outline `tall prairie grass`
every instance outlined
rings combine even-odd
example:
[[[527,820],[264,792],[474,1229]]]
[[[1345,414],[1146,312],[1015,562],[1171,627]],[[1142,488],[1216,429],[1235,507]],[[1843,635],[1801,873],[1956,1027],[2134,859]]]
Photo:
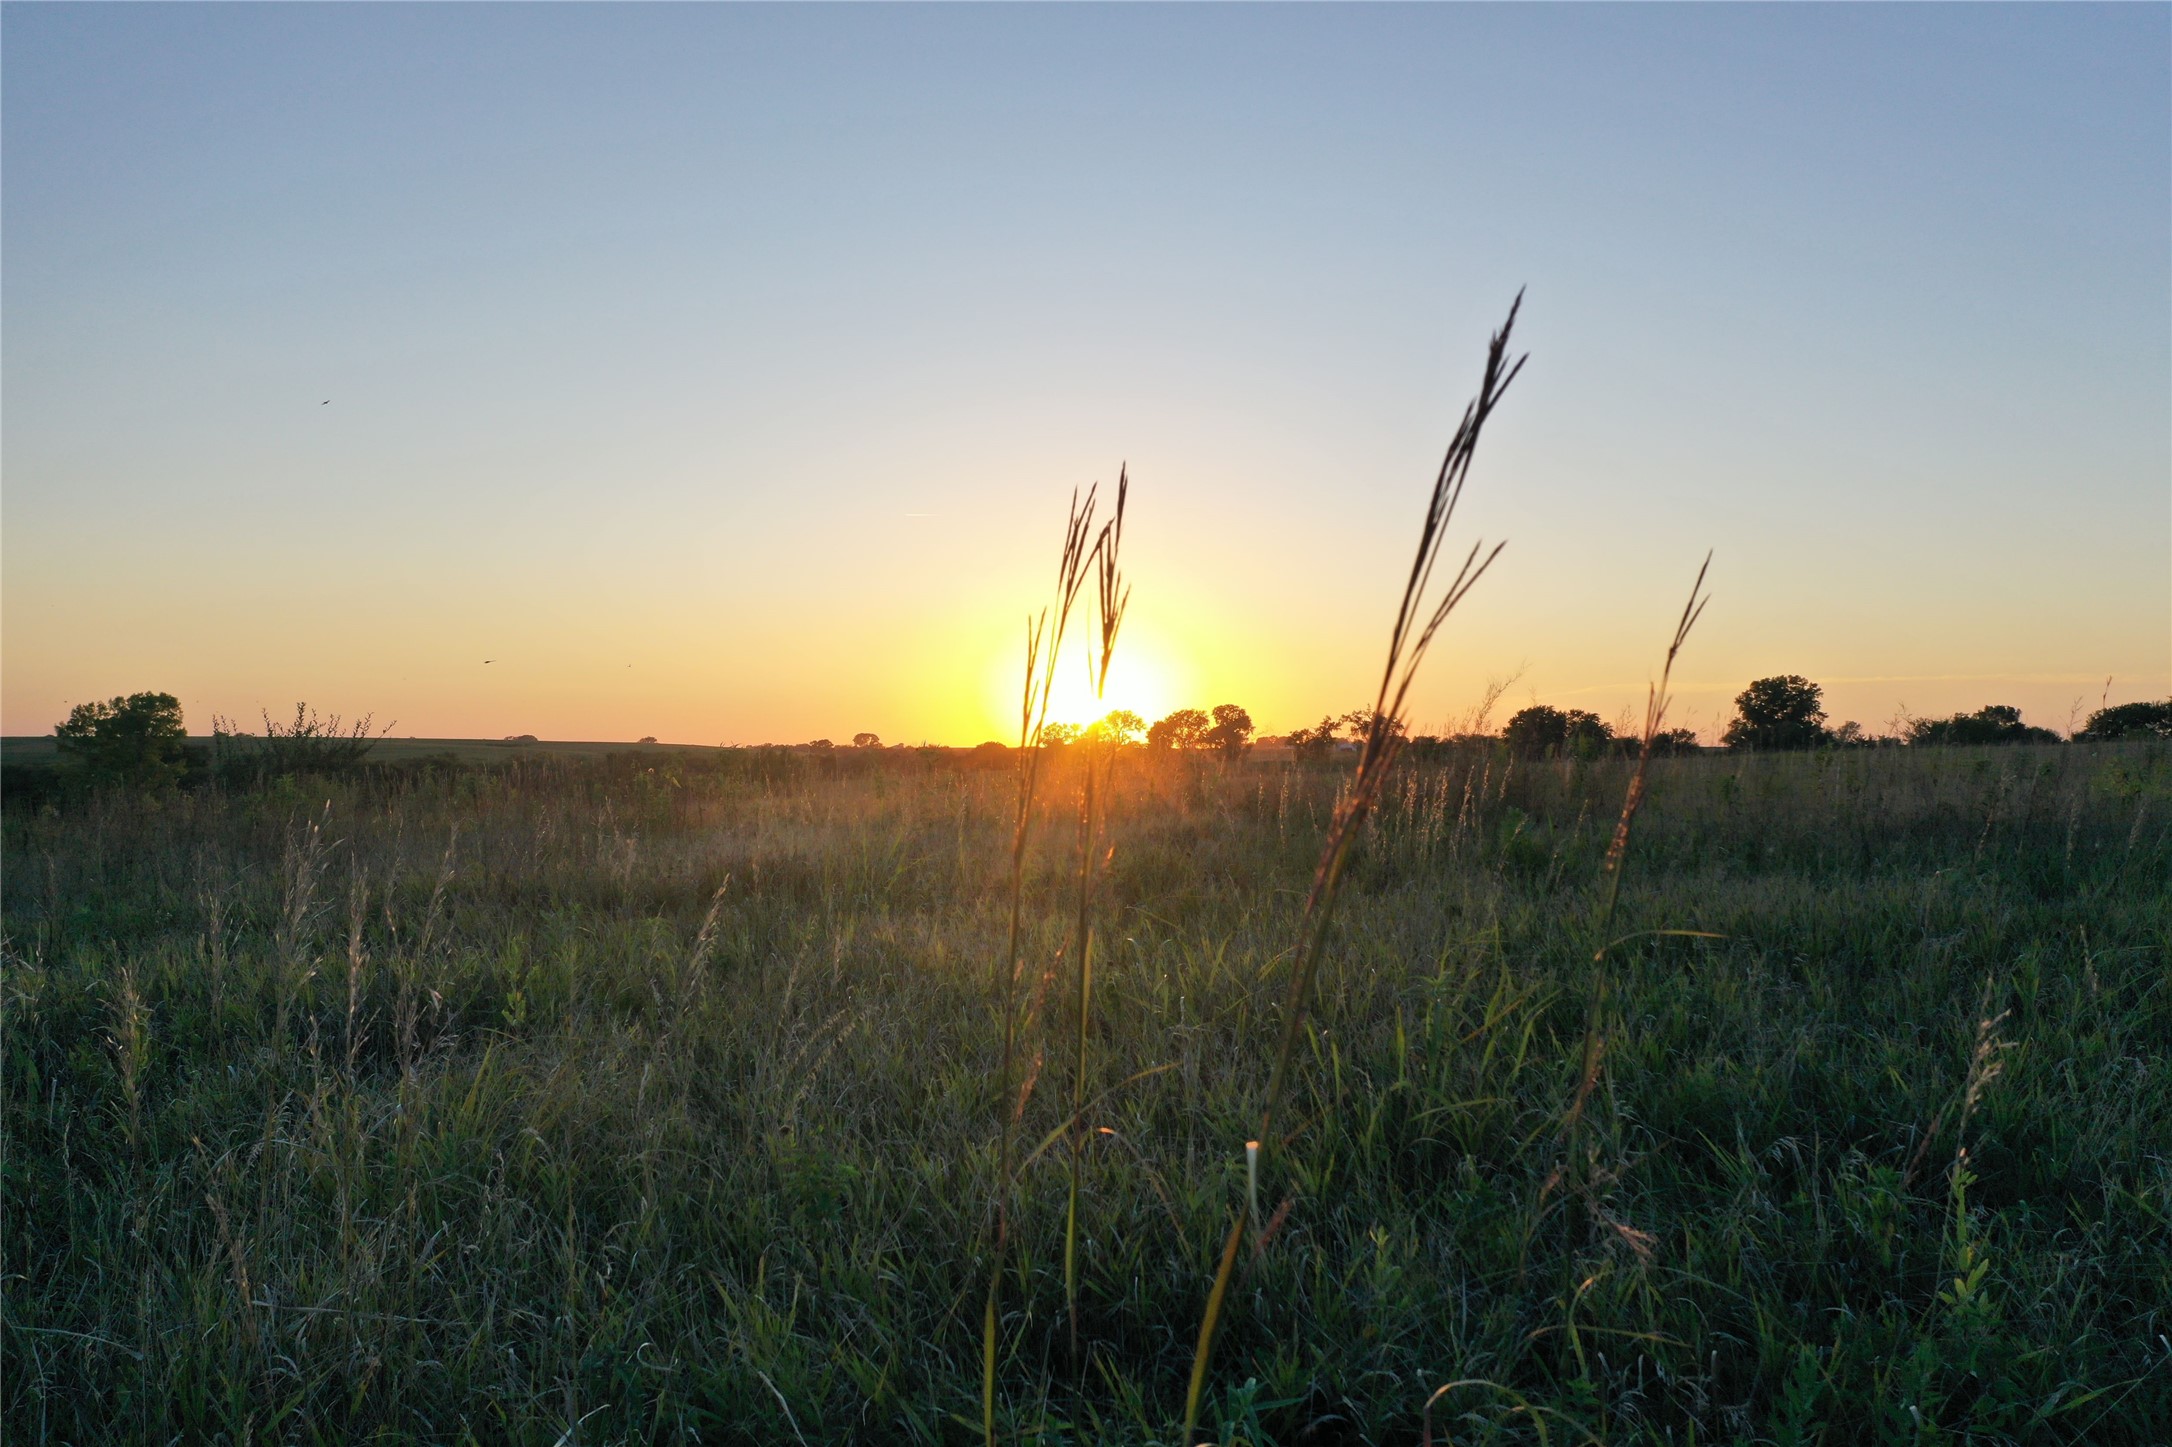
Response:
[[[327,800],[253,791],[4,819],[5,1284],[0,1419],[8,1441],[948,1441],[981,1436],[980,1311],[999,1163],[986,1112],[1003,1042],[986,983],[1007,936],[1013,780],[962,761],[742,755],[558,763],[327,787]],[[2142,744],[1653,759],[1615,933],[1684,927],[1723,939],[1633,938],[1609,954],[1607,1210],[1651,1241],[1563,1231],[1540,1203],[1579,1068],[1594,974],[1586,904],[1609,849],[1629,760],[1406,759],[1345,872],[1336,969],[1322,974],[1288,1089],[1291,1143],[1265,1202],[1301,1201],[1242,1279],[1201,1408],[1201,1436],[1246,1442],[1413,1441],[1434,1391],[1433,1429],[1458,1441],[1780,1441],[2156,1441],[2167,1414],[2172,999],[2172,754]],[[1202,1276],[1229,1219],[1270,1064],[1255,1043],[1280,1025],[1290,940],[1349,771],[1242,768],[1129,754],[1108,840],[1093,991],[1099,1082],[1166,1067],[1102,1097],[1077,1243],[1083,1379],[1072,1369],[1063,1277],[1066,1152],[1025,1167],[1001,1314],[999,1432],[1008,1441],[1172,1442],[1195,1345]],[[1021,873],[1021,936],[1048,960],[1076,927],[1075,760],[1052,764]],[[320,820],[321,907],[300,912],[290,854]],[[1071,1115],[1064,1091],[1035,1098],[1022,1133],[1037,1142]],[[346,888],[370,881],[358,936]]]

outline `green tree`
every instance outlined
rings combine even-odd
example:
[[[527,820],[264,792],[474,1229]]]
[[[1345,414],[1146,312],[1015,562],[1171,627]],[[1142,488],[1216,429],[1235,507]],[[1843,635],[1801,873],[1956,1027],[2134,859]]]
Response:
[[[1234,704],[1216,705],[1212,711],[1213,725],[1202,738],[1203,743],[1220,751],[1226,760],[1234,761],[1240,758],[1254,730],[1254,724],[1247,711]]]
[[[146,692],[74,706],[68,719],[54,728],[60,754],[76,763],[95,781],[149,790],[177,783],[183,770],[185,732],[180,702],[171,694]]]
[[[2099,709],[2090,715],[2083,729],[2075,735],[2078,740],[2095,741],[2141,738],[2172,738],[2172,699],[2160,702],[2136,702]]]
[[[2052,730],[2022,724],[2019,708],[2007,705],[1988,705],[1971,714],[1957,714],[1945,719],[1912,719],[1906,726],[1906,741],[1912,745],[1944,745],[2058,742],[2060,737]]]
[[[1184,749],[1197,747],[1205,737],[1209,724],[1206,714],[1196,709],[1179,709],[1158,721],[1147,730],[1146,738],[1149,749]]]
[[[1820,687],[1799,675],[1783,675],[1754,680],[1735,700],[1737,715],[1723,734],[1722,743],[1731,748],[1788,750],[1810,748],[1829,741]]]

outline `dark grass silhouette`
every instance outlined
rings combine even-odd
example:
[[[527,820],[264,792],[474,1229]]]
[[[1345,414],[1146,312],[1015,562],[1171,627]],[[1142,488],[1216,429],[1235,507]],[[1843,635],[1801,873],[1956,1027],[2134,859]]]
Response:
[[[1185,1404],[1182,1440],[1189,1441],[1195,1432],[1215,1338],[1248,1224],[1265,1227],[1257,1218],[1256,1182],[1262,1159],[1273,1162],[1276,1119],[1333,919],[1344,871],[1359,835],[1379,803],[1390,772],[1407,741],[1408,693],[1440,627],[1501,551],[1475,542],[1452,579],[1435,595],[1431,581],[1485,425],[1524,363],[1507,353],[1521,299],[1520,293],[1488,349],[1478,394],[1465,410],[1436,476],[1422,522],[1416,552],[1391,632],[1385,662],[1353,779],[1330,824],[1298,928],[1277,1044],[1254,1139],[1245,1147],[1252,1191],[1228,1230],[1202,1315]]]

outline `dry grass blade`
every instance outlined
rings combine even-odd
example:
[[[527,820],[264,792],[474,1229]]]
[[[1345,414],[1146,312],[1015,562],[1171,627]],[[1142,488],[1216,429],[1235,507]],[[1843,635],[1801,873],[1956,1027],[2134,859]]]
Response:
[[[1669,691],[1672,667],[1709,599],[1703,591],[1711,559],[1709,551],[1700,568],[1667,650],[1659,681],[1650,686],[1640,750],[1604,863],[1605,893],[1594,929],[1594,967],[1601,967],[1614,942],[1611,935],[1633,823],[1645,796],[1650,761],[1671,700]],[[1598,1082],[1604,1051],[1602,1020],[1610,980],[1604,968],[1597,968],[1577,1086],[1564,1122],[1564,1141],[1570,1159],[1564,1169],[1578,1170],[1577,1135],[1590,1097]]]
[[[1551,1438],[1542,1415],[1521,1394],[1488,1379],[1466,1378],[1449,1382],[1434,1391],[1427,1399],[1423,1407],[1421,1447],[1434,1447],[1433,1410],[1442,1398],[1459,1389],[1469,1387],[1482,1387],[1506,1397],[1514,1404],[1512,1411],[1529,1417],[1543,1447],[1550,1447]],[[1449,1439],[1443,1433],[1444,1443]]]
[[[1072,1112],[1078,1124],[1072,1133],[1064,1247],[1064,1279],[1072,1364],[1084,1371],[1079,1339],[1078,1284],[1079,1213],[1086,1139],[1085,1120],[1089,1060],[1093,946],[1092,921],[1097,783],[1105,782],[1113,767],[1114,744],[1106,739],[1088,742],[1081,780],[1077,874],[1077,906],[1073,942],[1076,976],[1075,1001],[1076,1024]],[[1121,539],[1128,498],[1128,468],[1120,467],[1115,513],[1099,534],[1093,553],[1097,585],[1098,657],[1089,659],[1097,704],[1104,702],[1107,676],[1130,593],[1120,571]]]
[[[1446,588],[1434,593],[1432,576],[1485,426],[1525,359],[1509,357],[1509,343],[1523,295],[1519,291],[1501,328],[1491,338],[1478,394],[1466,408],[1444,456],[1429,497],[1418,544],[1394,624],[1375,702],[1351,789],[1333,817],[1304,910],[1283,1009],[1283,1025],[1261,1111],[1256,1138],[1269,1148],[1275,1140],[1272,1123],[1282,1098],[1348,856],[1364,824],[1379,801],[1389,771],[1402,749],[1409,691],[1430,645],[1448,616],[1498,556],[1502,545],[1474,544]],[[1230,1229],[1203,1317],[1186,1401],[1183,1440],[1189,1443],[1196,1427],[1214,1339],[1247,1223],[1247,1212],[1240,1210]]]
[[[1702,592],[1712,556],[1709,552],[1700,569],[1665,656],[1660,680],[1648,690],[1647,707],[1638,760],[1605,861],[1604,870],[1617,880],[1626,855],[1632,823],[1644,797],[1649,762],[1668,707],[1671,670],[1690,633],[1710,598]]]
[[[999,1345],[1001,1268],[1008,1241],[1018,1124],[1039,1065],[1018,1088],[1015,1108],[1011,1103],[1018,1056],[1020,1021],[1017,999],[1022,939],[1024,870],[1043,753],[1040,743],[1045,734],[1056,668],[1074,605],[1100,548],[1092,528],[1097,490],[1089,488],[1082,502],[1075,491],[1070,505],[1052,605],[1028,620],[1010,876],[1010,920],[1006,954],[996,981],[996,999],[1002,1019],[1002,1042],[998,1077],[999,1097],[1004,1103],[1000,1132],[998,1177],[993,1212],[991,1255],[983,1325],[983,1434],[990,1447],[995,1443],[995,1390]]]

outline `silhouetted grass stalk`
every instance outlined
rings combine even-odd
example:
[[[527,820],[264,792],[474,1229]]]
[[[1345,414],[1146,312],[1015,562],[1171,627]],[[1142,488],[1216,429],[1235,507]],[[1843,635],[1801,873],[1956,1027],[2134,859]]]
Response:
[[[1002,1114],[990,1264],[983,1319],[983,1432],[988,1447],[995,1443],[995,1389],[998,1359],[1001,1273],[1008,1240],[1017,1127],[1023,1116],[1032,1082],[1016,1083],[1019,1027],[1017,990],[1020,974],[1024,872],[1055,670],[1074,603],[1098,548],[1089,548],[1096,491],[1090,487],[1082,504],[1075,492],[1070,507],[1052,607],[1028,619],[1010,877],[1010,918],[1005,958],[995,986],[1003,1027],[997,1086]]]
[[[1598,1080],[1604,1053],[1603,1012],[1609,996],[1609,976],[1604,967],[1609,950],[1620,941],[1611,937],[1633,824],[1644,798],[1650,760],[1670,702],[1669,687],[1672,666],[1709,598],[1701,595],[1711,560],[1709,552],[1700,569],[1667,651],[1659,681],[1649,687],[1644,726],[1638,756],[1603,866],[1604,892],[1594,927],[1594,983],[1589,1008],[1578,1084],[1563,1127],[1569,1170],[1576,1171],[1580,1130],[1588,1100]],[[1689,931],[1655,931],[1662,934],[1697,934]]]
[[[1070,1170],[1065,1229],[1064,1276],[1073,1367],[1082,1369],[1079,1346],[1077,1251],[1086,1119],[1092,967],[1091,907],[1095,878],[1095,818],[1097,777],[1113,772],[1114,740],[1090,738],[1084,751],[1080,796],[1077,908],[1073,945],[1076,964],[1076,1030],[1072,1101]],[[1105,701],[1107,676],[1130,592],[1120,573],[1120,548],[1128,491],[1128,470],[1120,469],[1115,515],[1104,528],[1095,546],[1099,648],[1088,660],[1097,707]]]
[[[1414,560],[1393,628],[1385,664],[1353,783],[1336,809],[1303,911],[1283,1009],[1283,1024],[1256,1132],[1259,1153],[1274,1150],[1273,1121],[1279,1108],[1349,855],[1407,738],[1406,711],[1408,692],[1440,626],[1500,553],[1502,543],[1480,556],[1483,543],[1475,543],[1444,592],[1428,607],[1431,578],[1484,426],[1525,360],[1508,360],[1508,344],[1522,299],[1519,292],[1501,329],[1491,339],[1478,396],[1467,406],[1433,484]],[[1215,1337],[1256,1193],[1254,1185],[1229,1231],[1203,1313],[1186,1400],[1182,1442],[1192,1442]],[[1248,1169],[1258,1156],[1248,1149]]]

